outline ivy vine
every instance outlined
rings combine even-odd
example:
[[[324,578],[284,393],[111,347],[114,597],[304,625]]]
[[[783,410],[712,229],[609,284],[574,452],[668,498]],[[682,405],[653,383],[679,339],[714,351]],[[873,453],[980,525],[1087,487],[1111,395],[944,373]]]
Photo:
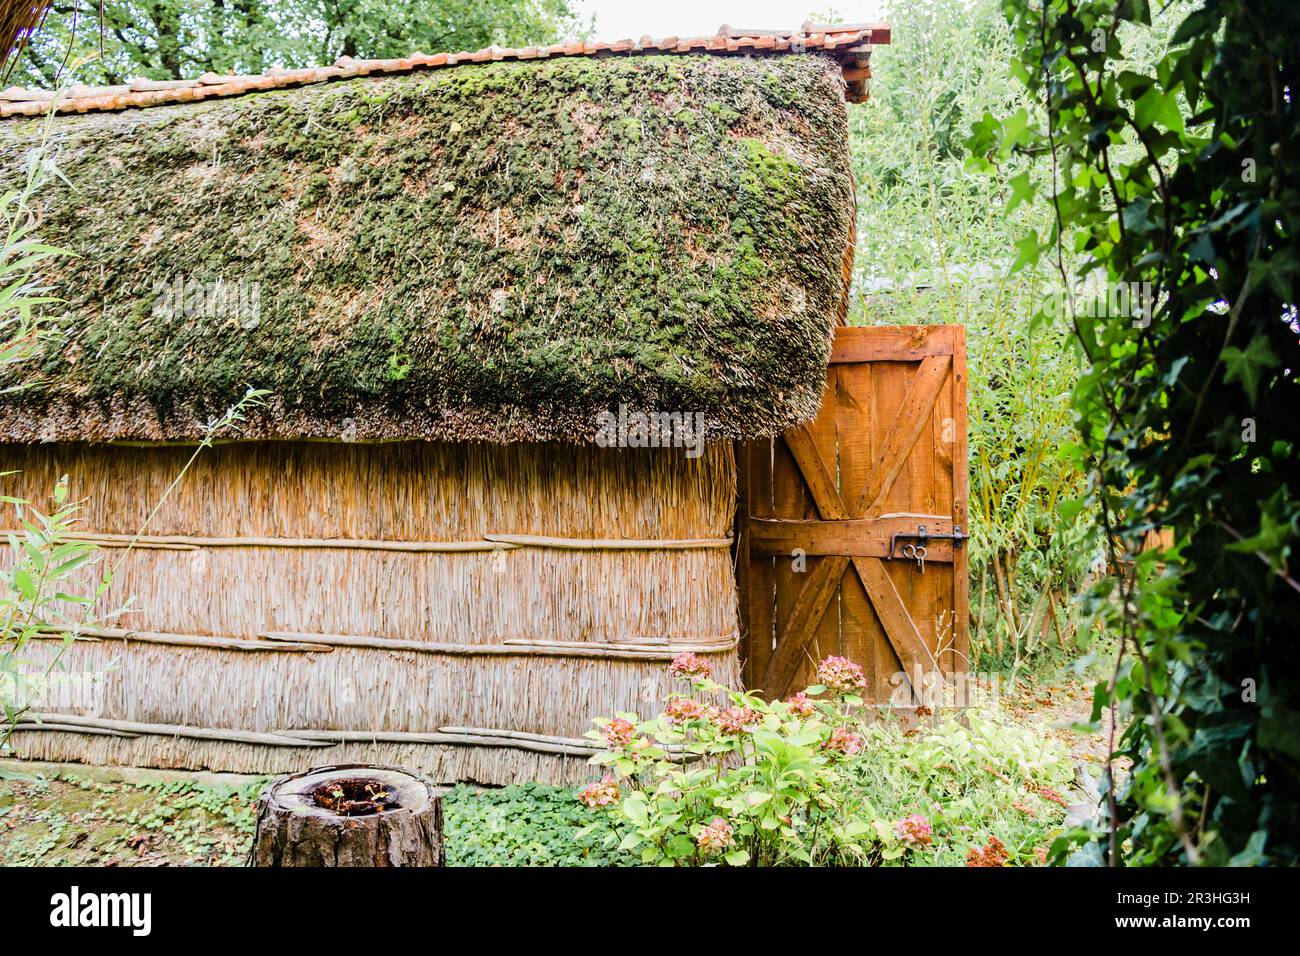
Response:
[[[1295,101],[1300,60],[1300,5],[1293,0],[1205,0],[1153,8],[1146,0],[1002,0],[1020,51],[1012,67],[1041,108],[1034,115],[984,116],[968,143],[975,167],[994,168],[1014,154],[1037,155],[1042,175],[1013,181],[1013,203],[1041,193],[1055,210],[1054,227],[1019,243],[1019,265],[1048,261],[1059,275],[1064,308],[1043,308],[1041,321],[1068,321],[1088,366],[1073,397],[1079,444],[1069,450],[1091,474],[1090,499],[1072,508],[1097,507],[1108,544],[1108,570],[1089,595],[1090,607],[1120,642],[1114,674],[1096,687],[1093,721],[1119,720],[1105,777],[1105,825],[1058,840],[1055,858],[1082,851],[1111,864],[1295,864],[1300,856],[1300,584],[1289,562],[1300,525],[1300,501],[1292,491],[1300,430],[1296,236],[1300,213],[1300,160]],[[1150,70],[1132,69],[1125,49],[1152,42],[1164,45]]]

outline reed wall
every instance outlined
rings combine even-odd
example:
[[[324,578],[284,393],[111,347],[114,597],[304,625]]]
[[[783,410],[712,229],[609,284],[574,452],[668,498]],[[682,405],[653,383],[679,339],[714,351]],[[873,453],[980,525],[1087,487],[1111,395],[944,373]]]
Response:
[[[103,608],[129,603],[129,611],[64,654],[67,668],[105,673],[92,707],[66,708],[15,735],[17,749],[32,758],[273,773],[344,760],[402,763],[447,780],[576,782],[590,776],[582,737],[594,716],[630,709],[649,714],[670,690],[665,662],[684,648],[709,653],[722,679],[737,679],[735,583],[727,538],[734,509],[734,466],[729,445],[714,445],[692,460],[679,449],[606,449],[561,445],[499,446],[425,443],[234,442],[205,450],[130,553],[109,539],[100,560],[118,568]],[[63,473],[84,505],[84,534],[132,535],[192,454],[192,446],[0,445],[0,470],[15,470],[3,489],[40,503]],[[443,551],[436,547],[477,544],[493,550]],[[86,570],[86,591],[103,567]]]

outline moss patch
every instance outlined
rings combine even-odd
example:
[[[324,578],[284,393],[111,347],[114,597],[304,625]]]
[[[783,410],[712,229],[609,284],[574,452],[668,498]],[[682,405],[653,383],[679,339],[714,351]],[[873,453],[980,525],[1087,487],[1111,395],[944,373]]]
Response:
[[[63,175],[41,195],[44,239],[78,253],[52,278],[68,309],[59,322],[67,340],[38,370],[54,387],[2,401],[0,429],[11,437],[189,437],[251,385],[275,392],[274,417],[249,423],[252,431],[338,436],[348,426],[360,437],[570,438],[594,410],[618,405],[706,412],[714,435],[769,434],[816,411],[832,323],[843,295],[841,268],[853,207],[838,69],[822,57],[730,58],[699,56],[502,63],[256,94],[230,100],[58,119],[53,128]],[[0,125],[2,178],[12,184],[41,120]]]

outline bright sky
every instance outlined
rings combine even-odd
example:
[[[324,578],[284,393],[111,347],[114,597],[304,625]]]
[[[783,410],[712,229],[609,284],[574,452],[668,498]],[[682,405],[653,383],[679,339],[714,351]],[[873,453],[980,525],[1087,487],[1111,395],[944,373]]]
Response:
[[[818,20],[832,12],[836,22],[880,22],[882,3],[878,0],[649,0],[574,0],[574,7],[584,14],[595,13],[597,18],[594,38],[602,40],[637,39],[647,34],[657,38],[676,35],[680,37],[713,35],[724,22],[732,27],[774,29],[794,29],[814,14]]]

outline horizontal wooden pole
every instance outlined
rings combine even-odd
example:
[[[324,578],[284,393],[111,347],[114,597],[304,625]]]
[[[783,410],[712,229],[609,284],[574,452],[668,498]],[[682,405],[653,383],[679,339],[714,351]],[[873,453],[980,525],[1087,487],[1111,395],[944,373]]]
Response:
[[[535,735],[528,737],[511,736],[509,732],[496,732],[488,730],[467,730],[463,728],[456,731],[442,729],[431,732],[414,732],[371,730],[299,730],[281,731],[284,735],[298,739],[332,743],[373,743],[478,746],[516,749],[587,758],[601,751],[587,741],[574,738],[546,737]]]
[[[669,661],[686,652],[705,654],[729,652],[737,647],[738,638],[735,634],[708,640],[665,643],[555,641],[516,639],[495,643],[451,643],[382,637],[272,631],[261,632],[253,639],[211,635],[189,634],[85,626],[78,635],[77,640],[91,642],[119,640],[128,643],[148,643],[186,647],[255,652],[330,653],[337,647],[458,656],[544,656],[655,661]],[[69,630],[50,627],[37,634],[36,639],[61,640]]]
[[[62,536],[67,539],[82,541],[107,548],[135,548],[161,550],[194,550],[202,548],[246,548],[269,547],[304,549],[339,549],[431,553],[489,552],[529,548],[620,551],[637,550],[686,550],[730,548],[731,538],[669,539],[595,539],[507,534],[489,534],[479,540],[461,541],[397,541],[370,539],[294,538],[248,536],[234,537],[215,537],[180,535],[134,535],[91,532],[72,532]],[[23,534],[18,531],[8,530],[0,534]]]
[[[729,548],[732,542],[730,538],[672,539],[587,539],[511,534],[489,534],[484,536],[487,541],[521,547],[533,547],[571,550],[692,550]]]
[[[332,652],[333,647],[322,643],[290,642],[277,642],[212,635],[187,634],[85,626],[81,628],[77,639],[85,641],[120,641],[255,652]],[[70,629],[49,628],[43,628],[36,638],[54,640],[61,639]]]
[[[876,518],[826,521],[751,518],[748,523],[751,555],[763,557],[790,557],[797,549],[810,556],[888,557],[894,535],[898,535],[893,560],[907,560],[902,553],[904,545],[923,543],[913,536],[919,525],[924,525],[930,534],[952,534],[951,518],[928,515],[889,515]],[[953,544],[951,540],[931,539],[925,543],[927,562],[951,563],[953,559]]]
[[[47,722],[72,727],[99,730],[121,731],[138,735],[155,735],[269,746],[301,746],[317,748],[329,746],[328,742],[295,738],[276,733],[259,732],[220,728],[198,727],[182,725],[150,723],[52,713],[33,713],[26,716],[38,722],[38,726]]]
[[[262,732],[168,724],[157,724],[60,714],[30,714],[17,729],[26,732],[53,732],[132,737],[151,735],[283,747],[327,748],[343,743],[379,743],[495,747],[516,749],[586,758],[600,752],[600,748],[584,739],[484,728],[442,728],[429,732],[370,730],[297,729]]]
[[[67,539],[83,541],[108,548],[132,547],[146,549],[194,550],[202,548],[246,548],[265,547],[276,548],[365,550],[427,553],[488,552],[514,549],[515,545],[484,540],[464,541],[400,541],[330,538],[295,538],[250,536],[230,537],[175,535],[135,535],[88,532],[76,532],[63,535]],[[9,531],[1,534],[22,533]]]
[[[468,656],[546,656],[657,661],[668,661],[687,651],[699,653],[720,653],[732,650],[738,645],[734,635],[706,642],[688,642],[660,645],[620,642],[616,643],[519,640],[511,640],[501,643],[448,643],[356,635],[340,635],[293,632],[266,631],[258,635],[272,642],[283,641],[385,650],[398,652]]]
[[[841,327],[836,329],[830,360],[832,364],[858,363],[884,361],[919,361],[929,356],[954,354],[954,327],[947,325],[927,326],[891,326]]]
[[[139,737],[139,734],[105,728],[84,726],[57,722],[33,722],[23,720],[14,726],[14,731],[32,731],[77,733],[87,735],[112,736],[131,739]]]

